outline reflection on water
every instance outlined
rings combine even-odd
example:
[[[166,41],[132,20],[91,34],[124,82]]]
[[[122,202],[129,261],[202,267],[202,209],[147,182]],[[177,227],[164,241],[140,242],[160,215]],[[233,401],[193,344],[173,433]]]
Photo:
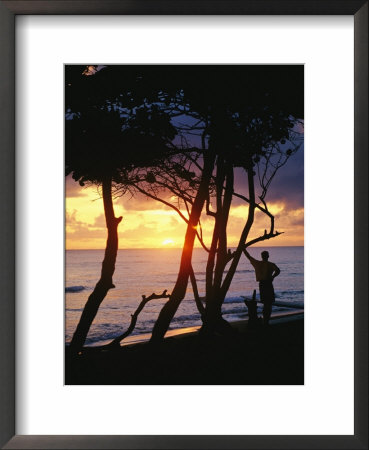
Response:
[[[118,252],[114,281],[116,288],[110,291],[102,304],[88,335],[86,345],[113,338],[128,328],[131,315],[137,307],[143,295],[147,296],[153,293],[160,293],[166,289],[171,292],[176,280],[181,253],[180,249],[163,248],[165,249],[142,249],[120,250]],[[86,301],[99,278],[104,254],[104,250],[71,250],[66,252],[66,342],[70,341]],[[286,304],[303,308],[304,298],[303,258],[305,253],[303,247],[264,247],[262,248],[251,248],[250,253],[258,259],[262,250],[267,249],[270,254],[270,261],[275,262],[281,270],[281,274],[275,279],[276,303],[274,309],[279,310]],[[257,288],[257,283],[250,263],[242,257],[223,308],[224,317],[229,320],[239,320],[246,316],[247,311],[241,296],[251,297],[253,290]],[[190,283],[185,299],[180,306],[170,328],[179,328],[202,325],[194,301]],[[133,334],[150,332],[165,299],[149,301],[139,317]],[[194,249],[193,264],[201,296],[204,292],[205,282],[206,253],[201,249]]]

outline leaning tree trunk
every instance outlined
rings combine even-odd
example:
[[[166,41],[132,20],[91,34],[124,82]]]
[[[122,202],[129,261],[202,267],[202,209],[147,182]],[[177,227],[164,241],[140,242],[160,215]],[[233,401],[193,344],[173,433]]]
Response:
[[[101,276],[94,289],[87,301],[69,347],[73,352],[78,353],[82,348],[85,342],[88,332],[102,302],[110,289],[115,287],[112,280],[115,269],[115,265],[118,246],[118,235],[117,228],[123,217],[115,218],[111,192],[112,181],[111,177],[107,177],[102,183],[104,210],[108,234],[104,258],[102,265]]]
[[[162,340],[181,302],[185,296],[190,275],[192,268],[191,262],[194,243],[196,235],[197,227],[204,204],[208,196],[208,192],[212,173],[214,165],[214,156],[207,154],[204,158],[204,167],[201,181],[194,203],[192,207],[190,216],[186,231],[185,240],[182,252],[180,267],[176,283],[169,300],[163,307],[153,328],[151,342],[158,342]]]
[[[233,167],[229,162],[219,161],[222,175],[217,182],[217,208],[216,221],[213,236],[213,242],[216,241],[216,263],[214,269],[214,258],[210,250],[207,270],[209,266],[209,260],[213,260],[210,266],[209,282],[206,286],[206,308],[201,332],[212,334],[214,331],[225,332],[229,329],[228,323],[222,318],[221,308],[222,304],[219,300],[219,293],[221,286],[223,274],[228,261],[227,242],[227,226],[232,199],[233,194],[234,178]],[[224,178],[226,181],[226,185],[224,189],[224,195],[222,200]]]
[[[250,162],[250,166],[247,170],[248,178],[249,200],[249,206],[248,215],[246,223],[239,240],[238,246],[233,256],[231,264],[220,289],[219,288],[218,302],[221,306],[224,301],[227,293],[229,289],[238,265],[243,249],[252,226],[254,221],[255,211],[256,206],[255,199],[255,192],[254,177],[253,166]]]

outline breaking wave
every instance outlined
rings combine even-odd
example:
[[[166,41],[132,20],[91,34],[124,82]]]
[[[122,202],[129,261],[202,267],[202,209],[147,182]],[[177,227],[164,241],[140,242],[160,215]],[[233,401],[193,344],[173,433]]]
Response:
[[[67,286],[69,287],[65,287],[65,292],[74,293],[74,292],[78,292],[82,291],[86,289],[86,287],[82,286]]]

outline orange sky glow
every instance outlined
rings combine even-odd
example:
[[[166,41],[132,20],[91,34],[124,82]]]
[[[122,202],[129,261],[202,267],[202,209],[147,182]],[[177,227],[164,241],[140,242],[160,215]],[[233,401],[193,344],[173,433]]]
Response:
[[[166,247],[181,248],[183,244],[186,224],[175,211],[156,201],[140,196],[132,198],[127,196],[114,199],[115,216],[124,216],[118,228],[119,238],[119,248],[161,248]],[[66,249],[104,249],[107,235],[103,210],[103,204],[96,187],[79,187],[78,183],[68,182],[66,186]],[[275,229],[285,234],[259,244],[265,246],[304,246],[304,209],[300,207],[294,209],[282,202],[268,203],[270,211],[275,215]],[[228,247],[235,247],[246,219],[248,208],[246,204],[231,207],[228,228]],[[269,222],[264,214],[257,211],[250,239],[263,234],[265,229],[269,229]],[[206,216],[202,216],[202,226],[205,243],[210,246],[211,233],[213,226],[213,218]],[[194,247],[201,246],[198,239]]]

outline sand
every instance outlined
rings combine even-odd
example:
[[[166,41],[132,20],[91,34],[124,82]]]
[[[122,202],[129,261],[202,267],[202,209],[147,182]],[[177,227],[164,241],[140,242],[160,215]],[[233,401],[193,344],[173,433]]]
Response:
[[[166,338],[162,344],[154,347],[147,342],[126,345],[114,350],[107,350],[101,347],[85,348],[81,356],[72,357],[66,347],[66,363],[65,384],[80,385],[256,385],[304,385],[304,326],[303,313],[290,316],[274,318],[268,327],[258,326],[254,328],[248,327],[246,320],[232,324],[236,332],[231,336],[213,336],[209,338],[201,337],[197,330],[178,332],[173,336]]]

